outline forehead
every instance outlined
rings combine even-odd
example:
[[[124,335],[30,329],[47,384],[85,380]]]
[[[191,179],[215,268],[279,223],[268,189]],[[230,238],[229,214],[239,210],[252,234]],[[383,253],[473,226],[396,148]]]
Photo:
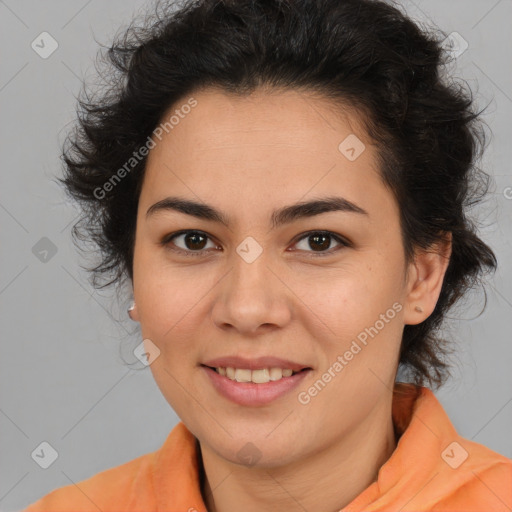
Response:
[[[166,195],[182,195],[225,204],[231,202],[246,209],[295,202],[310,195],[322,195],[338,192],[351,201],[362,202],[365,196],[389,193],[383,185],[377,166],[376,149],[365,132],[362,121],[355,110],[303,91],[287,90],[257,91],[247,96],[236,95],[213,89],[205,89],[190,95],[175,103],[163,117],[163,122],[173,117],[172,129],[164,130],[160,140],[154,138],[156,145],[149,153],[141,198],[143,202],[160,200]],[[191,97],[196,105],[192,108],[183,108],[191,103]]]
[[[239,145],[256,146],[275,146],[279,145],[288,146],[303,152],[316,153],[320,147],[325,150],[328,146],[337,151],[340,136],[352,134],[357,134],[360,139],[369,142],[362,124],[362,119],[354,108],[320,96],[312,91],[306,91],[282,89],[259,89],[248,95],[237,95],[216,89],[202,89],[196,93],[175,103],[164,117],[164,120],[175,112],[185,108],[191,97],[195,100],[196,106],[180,118],[179,122],[171,129],[177,146],[181,142],[192,142],[196,154],[201,151],[236,149]],[[230,143],[236,143],[236,147],[230,149]]]

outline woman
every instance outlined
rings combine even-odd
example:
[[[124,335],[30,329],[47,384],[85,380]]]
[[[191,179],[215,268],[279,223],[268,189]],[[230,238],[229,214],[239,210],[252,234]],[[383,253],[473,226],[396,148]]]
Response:
[[[98,286],[129,281],[135,298],[129,316],[140,325],[144,342],[139,350],[166,399],[181,419],[159,450],[51,493],[26,509],[30,511],[84,510],[249,511],[306,510],[318,512],[345,511],[506,510],[512,509],[512,460],[458,435],[431,390],[447,379],[446,345],[438,332],[448,309],[497,262],[491,249],[479,238],[466,218],[465,205],[476,199],[472,188],[480,173],[475,166],[481,132],[468,94],[446,83],[439,73],[444,59],[440,38],[425,34],[396,8],[377,0],[199,0],[172,12],[170,8],[144,30],[130,30],[108,52],[115,69],[111,90],[93,101],[81,101],[80,126],[64,151],[66,188],[83,206],[84,215],[74,232],[98,243],[103,261],[93,269]],[[395,382],[399,368],[409,383]]]

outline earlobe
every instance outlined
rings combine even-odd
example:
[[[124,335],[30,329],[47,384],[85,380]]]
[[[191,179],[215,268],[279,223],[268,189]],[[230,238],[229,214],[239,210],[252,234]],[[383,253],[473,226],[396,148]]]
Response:
[[[127,311],[129,316],[131,320],[136,321],[138,322],[139,320],[138,312],[136,306],[135,302],[134,301],[130,307],[129,307]]]
[[[437,303],[451,255],[452,245],[452,233],[447,233],[440,241],[436,243],[427,250],[418,250],[415,255],[414,260],[410,265],[409,274],[408,294],[406,300],[404,318],[405,325],[415,325],[422,322],[431,315]]]

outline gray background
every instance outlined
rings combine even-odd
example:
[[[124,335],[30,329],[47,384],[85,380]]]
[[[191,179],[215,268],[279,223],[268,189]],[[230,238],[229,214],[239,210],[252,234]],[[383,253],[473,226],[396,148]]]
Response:
[[[59,148],[74,116],[75,100],[83,75],[92,73],[98,41],[107,44],[116,30],[129,22],[133,14],[144,8],[143,1],[51,0],[43,2],[0,0],[1,67],[0,71],[1,153],[0,221],[2,241],[0,245],[0,308],[2,332],[0,385],[0,511],[19,510],[55,488],[83,480],[98,472],[159,448],[178,419],[153,381],[149,368],[144,368],[129,351],[140,342],[135,326],[125,319],[125,302],[117,303],[112,293],[93,291],[80,265],[81,260],[71,241],[70,230],[77,213],[53,179],[60,173]],[[458,341],[454,378],[437,393],[457,429],[464,436],[512,458],[512,375],[512,348],[510,337],[512,309],[511,240],[512,179],[509,163],[511,159],[512,68],[510,64],[512,0],[406,0],[401,3],[413,19],[438,25],[447,34],[458,31],[470,46],[455,62],[452,73],[467,80],[480,106],[490,104],[484,118],[494,134],[483,164],[496,180],[488,201],[475,212],[480,220],[482,237],[495,249],[501,267],[488,284],[488,308],[478,319],[482,293],[472,295],[446,332]],[[30,454],[45,440],[58,451],[58,459],[47,469],[40,468]],[[49,32],[59,45],[53,54],[44,60],[30,46],[42,31]],[[39,252],[49,244],[43,237],[50,239],[56,254]],[[118,348],[122,345],[125,361],[138,364],[124,364]]]

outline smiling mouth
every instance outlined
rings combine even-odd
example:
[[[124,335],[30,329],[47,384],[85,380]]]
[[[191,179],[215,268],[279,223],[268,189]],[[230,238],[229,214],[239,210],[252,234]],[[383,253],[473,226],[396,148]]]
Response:
[[[261,384],[278,381],[285,379],[294,375],[312,369],[310,368],[304,368],[300,370],[294,370],[286,368],[277,368],[277,367],[257,369],[248,369],[228,367],[211,367],[206,365],[202,365],[233,381],[241,383],[252,383]]]

